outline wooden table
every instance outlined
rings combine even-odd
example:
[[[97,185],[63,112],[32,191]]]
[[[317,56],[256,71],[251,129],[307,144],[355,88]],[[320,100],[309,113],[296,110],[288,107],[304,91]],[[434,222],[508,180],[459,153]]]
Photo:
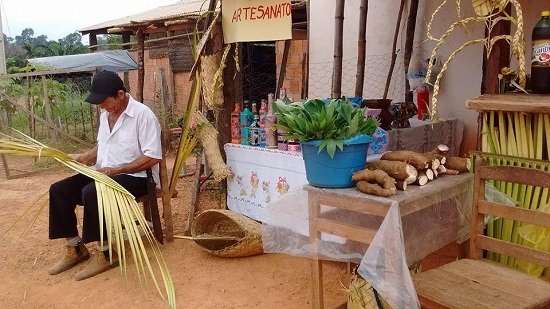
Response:
[[[227,195],[227,204],[229,209],[247,216],[259,221],[265,222],[267,216],[271,216],[267,208],[269,204],[295,190],[300,190],[307,182],[304,163],[301,152],[283,151],[275,149],[270,149],[234,144],[225,144],[224,148],[227,158],[227,164],[231,169],[235,176],[228,180]],[[439,144],[445,144],[450,147],[450,155],[458,155],[464,127],[458,119],[447,119],[433,125],[427,121],[420,121],[416,119],[411,119],[411,128],[396,129],[388,131],[389,137],[388,150],[397,150],[406,149],[421,152],[427,152],[433,149]],[[303,228],[307,231],[307,220],[304,220]],[[307,213],[306,206],[304,201],[303,210]]]
[[[408,268],[409,265],[458,238],[460,231],[467,230],[467,225],[471,211],[471,199],[472,174],[462,174],[455,176],[443,176],[423,186],[409,186],[406,191],[399,191],[394,197],[386,198],[360,193],[356,188],[336,189],[318,188],[305,184],[304,189],[308,192],[310,245],[317,251],[312,260],[313,308],[323,308],[322,260],[325,256],[320,233],[326,233],[343,237],[353,244],[360,243],[369,244],[359,267],[359,272],[390,304],[394,308],[413,308],[418,303]],[[362,216],[369,217],[379,217],[381,224],[360,223],[357,219]],[[322,205],[334,207],[330,210],[322,211]],[[343,214],[336,216],[337,211]]]

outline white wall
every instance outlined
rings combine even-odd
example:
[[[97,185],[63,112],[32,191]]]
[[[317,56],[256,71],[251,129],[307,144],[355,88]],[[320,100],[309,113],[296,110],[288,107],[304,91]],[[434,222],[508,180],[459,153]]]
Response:
[[[367,29],[367,55],[365,80],[363,98],[381,98],[383,93],[389,69],[393,36],[397,15],[393,14],[395,1],[370,1]],[[309,97],[330,97],[331,92],[334,46],[335,0],[312,0],[310,10],[311,19],[309,32],[310,36],[310,74]],[[357,49],[360,0],[347,0],[345,7],[344,30],[344,45],[342,89],[342,95],[353,96],[355,89],[355,81],[357,61]],[[398,60],[394,72],[394,82],[391,86],[388,98],[398,97],[400,102],[404,100],[404,77],[403,62]],[[399,41],[397,48],[403,50],[403,42]],[[400,74],[400,78],[395,78]]]
[[[459,118],[465,125],[465,133],[462,149],[463,154],[476,147],[477,133],[477,112],[465,108],[465,101],[480,94],[482,73],[483,49],[482,45],[472,45],[464,49],[452,60],[442,80],[438,101],[438,117],[443,118]],[[391,55],[391,48],[400,0],[387,0],[385,1],[369,1],[367,32],[367,60],[363,98],[381,98],[387,77]],[[335,0],[310,0],[310,74],[309,97],[329,97],[331,92],[333,53]],[[342,90],[343,95],[352,96],[354,92],[357,56],[358,22],[360,0],[346,0],[344,26],[344,52]],[[444,0],[435,1],[421,0],[419,6],[413,55],[422,59],[428,58],[436,42],[427,41],[426,29],[433,12]],[[438,54],[445,61],[449,58],[450,54],[466,42],[484,37],[485,24],[479,22],[456,28],[445,41]],[[393,75],[388,97],[398,101],[404,101],[404,72],[402,55],[405,40],[404,33],[408,7],[406,7],[401,26],[401,33],[397,47],[400,51]],[[550,0],[532,1],[521,1],[526,33],[526,58],[530,59],[531,30],[539,19],[541,10],[550,10]],[[441,36],[452,23],[459,20],[454,1],[449,1],[434,19],[432,34],[436,37]],[[461,1],[462,5],[461,11],[462,17],[474,15],[469,1]]]

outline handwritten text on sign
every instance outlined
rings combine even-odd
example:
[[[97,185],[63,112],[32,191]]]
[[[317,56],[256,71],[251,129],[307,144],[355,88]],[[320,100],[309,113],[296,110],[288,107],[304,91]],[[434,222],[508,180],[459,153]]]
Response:
[[[292,35],[291,5],[289,0],[224,0],[222,6],[222,24],[225,43],[249,41],[269,41],[290,39]]]

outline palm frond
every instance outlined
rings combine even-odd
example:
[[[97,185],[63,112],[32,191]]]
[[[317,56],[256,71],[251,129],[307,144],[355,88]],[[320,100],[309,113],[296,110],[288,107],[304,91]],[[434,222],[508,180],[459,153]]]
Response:
[[[0,133],[0,153],[14,155],[52,158],[73,170],[94,179],[98,196],[98,210],[100,214],[100,239],[104,241],[103,228],[105,224],[108,235],[112,235],[108,240],[110,249],[116,244],[121,274],[127,282],[126,270],[127,262],[124,248],[123,225],[125,229],[141,287],[149,288],[147,280],[149,276],[160,297],[172,308],[176,308],[175,291],[170,273],[151,229],[147,223],[141,210],[133,195],[111,178],[87,166],[72,160],[69,155],[61,151],[47,146],[16,130],[12,130],[22,138],[11,137]],[[146,248],[138,229],[138,224],[143,228],[146,238],[152,249],[153,255],[164,282],[165,291],[162,292],[148,257]],[[34,222],[46,204],[42,203],[33,218]],[[112,249],[109,255],[112,259]],[[30,206],[25,212],[29,211]],[[104,217],[106,222],[102,221]]]

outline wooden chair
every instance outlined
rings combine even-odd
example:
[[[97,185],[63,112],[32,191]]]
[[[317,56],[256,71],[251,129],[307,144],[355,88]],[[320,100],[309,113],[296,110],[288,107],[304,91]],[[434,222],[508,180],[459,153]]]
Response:
[[[153,179],[151,168],[147,170],[148,188],[148,194],[136,199],[137,203],[142,203],[145,219],[150,222],[152,222],[155,238],[163,245],[164,233],[165,230],[167,241],[173,241],[172,217],[172,213],[169,199],[171,198],[168,191],[168,179],[165,156],[163,155],[162,159],[159,165],[160,188],[157,187]],[[158,198],[162,198],[163,206],[163,215],[165,223],[165,227],[164,231],[160,220],[160,215],[157,200]]]
[[[550,228],[550,214],[496,203],[485,200],[485,180],[489,179],[550,188],[550,173],[533,169],[509,166],[487,166],[483,158],[479,157],[475,162],[474,199],[472,217],[470,247],[470,258],[461,259],[434,269],[414,275],[413,280],[422,308],[515,308],[550,308],[550,282],[529,276],[519,269],[503,265],[483,258],[484,250],[491,251],[548,267],[550,267],[550,253],[486,236],[484,234],[484,224],[485,214]]]

